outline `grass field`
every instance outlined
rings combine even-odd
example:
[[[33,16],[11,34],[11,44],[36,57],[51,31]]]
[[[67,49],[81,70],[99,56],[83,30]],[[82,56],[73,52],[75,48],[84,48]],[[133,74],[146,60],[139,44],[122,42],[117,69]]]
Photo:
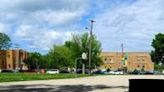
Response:
[[[5,82],[20,81],[35,80],[41,80],[56,79],[63,79],[70,78],[81,77],[85,77],[90,76],[88,74],[82,75],[84,74],[77,74],[77,76],[74,75],[76,74],[44,74],[30,73],[0,73],[0,82]]]

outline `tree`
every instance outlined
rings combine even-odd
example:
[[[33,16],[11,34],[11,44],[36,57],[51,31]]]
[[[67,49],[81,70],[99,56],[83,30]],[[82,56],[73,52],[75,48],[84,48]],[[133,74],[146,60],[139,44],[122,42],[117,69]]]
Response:
[[[10,48],[12,44],[10,39],[9,36],[4,33],[0,33],[0,50],[5,50]]]
[[[53,47],[49,52],[47,56],[48,58],[48,64],[49,68],[59,68],[57,69],[61,68],[59,69],[63,68],[68,67],[66,68],[71,67],[74,65],[72,58],[72,54],[69,48],[66,47],[62,45],[60,46],[54,45]]]
[[[27,60],[25,61],[24,62],[28,65],[29,69],[36,69],[45,68],[45,64],[46,62],[42,59],[44,58],[41,54],[37,52],[32,52],[34,53],[30,53]]]
[[[89,54],[89,34],[87,33],[85,33],[81,35],[76,34],[72,35],[72,39],[71,41],[67,41],[65,42],[65,46],[69,48],[72,52],[73,54],[73,58],[74,60],[78,58],[81,58],[82,53],[84,52],[88,55],[86,56],[89,57],[88,54],[89,56],[88,52]],[[92,59],[91,57],[92,61],[91,64],[92,68],[99,66],[102,64],[101,58],[99,56],[101,52],[101,44],[96,38],[96,36],[93,36],[92,39],[92,43],[91,41],[92,47],[91,49],[92,53]],[[87,62],[88,60],[82,62],[78,62],[78,67],[81,67],[82,63],[85,63],[87,68],[88,66],[88,62]]]
[[[151,57],[153,61],[153,62],[158,63],[162,62],[163,64],[164,60],[164,34],[162,33],[158,33],[160,34],[155,35],[155,37],[152,42],[152,46],[154,49],[151,53]]]

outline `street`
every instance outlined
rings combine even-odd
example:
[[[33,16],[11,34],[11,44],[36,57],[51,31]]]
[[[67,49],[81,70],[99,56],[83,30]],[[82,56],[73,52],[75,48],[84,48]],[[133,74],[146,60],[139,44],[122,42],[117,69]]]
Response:
[[[128,87],[129,81],[127,80],[132,79],[164,79],[164,76],[162,75],[104,75],[100,76],[95,76],[79,78],[69,79],[64,79],[50,80],[46,80],[28,81],[10,82],[8,82],[0,83],[0,92],[128,92]]]

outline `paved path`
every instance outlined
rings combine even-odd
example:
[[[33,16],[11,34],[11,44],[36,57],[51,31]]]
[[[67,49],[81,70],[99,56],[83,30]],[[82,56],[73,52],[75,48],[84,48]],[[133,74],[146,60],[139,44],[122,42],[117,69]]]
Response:
[[[71,79],[66,79],[48,80],[30,81],[12,82],[10,82],[0,83],[0,92],[128,92],[128,87],[129,81],[127,80],[132,79],[164,79],[164,75],[105,75],[101,76],[96,76],[79,78]]]

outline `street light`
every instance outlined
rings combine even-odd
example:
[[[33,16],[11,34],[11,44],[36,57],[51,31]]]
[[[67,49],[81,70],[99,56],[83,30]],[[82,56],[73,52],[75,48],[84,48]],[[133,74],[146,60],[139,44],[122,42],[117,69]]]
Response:
[[[89,48],[89,73],[91,76],[91,57],[92,53],[91,55],[92,51],[91,53],[92,45],[91,47],[92,38],[92,34],[93,24],[95,21],[94,20],[90,20],[91,24],[90,35]]]

